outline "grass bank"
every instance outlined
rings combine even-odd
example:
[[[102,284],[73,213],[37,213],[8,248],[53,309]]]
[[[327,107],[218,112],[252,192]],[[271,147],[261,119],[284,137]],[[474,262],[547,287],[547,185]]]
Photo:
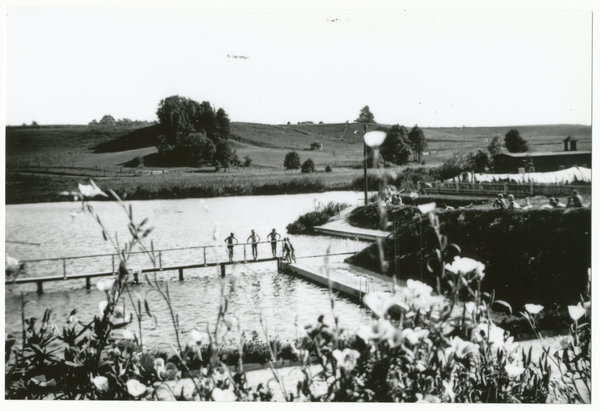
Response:
[[[330,191],[351,190],[354,173],[319,173],[307,174],[278,172],[278,173],[235,174],[229,173],[144,175],[136,176],[98,178],[93,179],[101,189],[112,189],[123,198],[131,200],[201,198],[228,196],[294,194]],[[78,177],[22,173],[6,173],[6,204],[12,204],[65,201],[69,199],[57,195],[62,191],[77,190],[77,182],[86,182],[87,178]]]

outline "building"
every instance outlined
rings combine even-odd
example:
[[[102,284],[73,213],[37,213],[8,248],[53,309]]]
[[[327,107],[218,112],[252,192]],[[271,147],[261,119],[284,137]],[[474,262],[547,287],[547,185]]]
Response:
[[[323,146],[322,143],[318,142],[314,142],[312,143],[311,144],[311,150],[321,150]]]
[[[591,168],[592,160],[592,151],[564,151],[562,152],[536,152],[514,153],[505,153],[499,154],[493,157],[494,163],[494,173],[518,173],[529,161],[529,155],[533,161],[533,169],[526,170],[530,172],[546,172],[557,171],[575,166],[578,166]],[[569,148],[576,147],[574,140],[564,141],[565,147],[570,146]]]

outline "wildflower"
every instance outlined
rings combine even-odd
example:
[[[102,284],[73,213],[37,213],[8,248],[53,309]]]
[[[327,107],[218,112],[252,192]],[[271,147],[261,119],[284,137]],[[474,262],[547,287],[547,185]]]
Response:
[[[460,257],[456,256],[451,264],[446,264],[445,269],[455,274],[469,275],[470,274],[475,273],[477,278],[483,279],[484,275],[483,270],[485,269],[485,265],[473,259],[465,257]]]
[[[409,196],[410,196],[410,197],[413,201],[417,199],[419,197],[417,193],[415,192],[411,192]]]
[[[441,304],[444,300],[444,296],[432,296],[431,294],[433,290],[431,287],[421,282],[410,279],[407,282],[407,288],[401,290],[400,292],[406,301],[415,308],[420,310],[429,311],[435,306]]]
[[[460,359],[464,358],[471,353],[477,352],[478,346],[471,342],[465,341],[458,337],[454,337],[451,341],[451,346],[446,349],[446,354],[454,353],[456,358]]]
[[[535,315],[542,311],[545,308],[541,305],[535,304],[525,304],[525,306],[524,307],[527,312],[532,315]]]
[[[474,312],[476,308],[476,306],[475,302],[467,302],[464,307],[467,314],[470,314]]]
[[[99,305],[100,315],[103,316],[106,308],[108,304],[109,303],[105,300],[103,300],[99,302]]]
[[[131,396],[136,397],[136,398],[142,395],[147,392],[147,388],[146,386],[135,379],[131,379],[126,382],[128,392]]]
[[[514,342],[514,337],[510,336],[505,342],[504,345],[505,351],[506,349],[507,354],[510,354],[516,351],[520,346],[520,344]]]
[[[418,205],[417,207],[423,215],[434,211],[436,207],[436,203],[434,202],[432,203],[425,204],[421,205]]]
[[[429,330],[425,329],[420,329],[418,328],[411,332],[407,332],[406,336],[405,337],[408,342],[413,345],[415,345],[420,341],[421,341],[429,335]],[[409,330],[411,329],[406,329]]]
[[[387,135],[385,132],[381,131],[372,131],[365,133],[364,138],[365,144],[370,147],[379,147],[384,141]]]
[[[90,181],[91,185],[78,184],[79,191],[80,191],[82,196],[85,198],[93,198],[97,196],[101,196],[108,197],[108,195],[98,188],[93,180],[90,179]]]
[[[507,363],[505,367],[505,370],[510,379],[514,379],[520,376],[525,370],[523,367],[516,364],[511,363]]]
[[[97,389],[100,391],[104,392],[108,391],[109,387],[108,380],[106,377],[102,376],[98,376],[94,378],[93,377],[92,381]]]
[[[492,345],[495,350],[499,349],[503,347],[505,342],[504,340],[505,330],[499,327],[494,324],[490,324],[480,323],[472,332],[472,341],[476,342],[480,342],[486,340]]]
[[[233,402],[237,400],[237,397],[233,391],[229,389],[225,390],[223,390],[219,388],[214,388],[211,395],[213,400],[219,402]]]
[[[578,321],[582,316],[586,314],[586,309],[580,305],[582,304],[580,303],[576,306],[568,306],[568,310],[569,314],[574,321]]]
[[[387,339],[389,335],[393,333],[395,329],[389,321],[380,319],[379,321],[369,326],[364,325],[359,328],[356,334],[366,342],[374,344],[379,344],[382,340]]]
[[[194,345],[201,345],[203,342],[206,336],[206,334],[194,329],[190,331],[190,338],[187,345],[192,348]]]
[[[96,284],[98,289],[101,291],[107,292],[111,290],[116,279],[116,277],[112,277],[101,280]]]
[[[399,306],[407,311],[409,308],[394,295],[384,292],[372,292],[364,296],[363,301],[372,311],[378,318],[384,317],[390,309],[394,306]]]
[[[357,360],[360,356],[360,354],[358,351],[350,349],[346,349],[345,348],[343,352],[337,349],[332,352],[332,355],[336,360],[339,367],[344,369],[349,372],[353,370],[356,366]]]

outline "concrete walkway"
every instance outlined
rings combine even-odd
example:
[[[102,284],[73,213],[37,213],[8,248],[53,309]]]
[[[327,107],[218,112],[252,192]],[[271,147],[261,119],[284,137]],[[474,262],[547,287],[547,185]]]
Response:
[[[327,223],[318,227],[314,227],[315,232],[322,234],[348,238],[357,238],[361,240],[375,241],[379,238],[383,239],[388,237],[391,233],[381,230],[377,230],[361,228],[351,226],[347,220],[348,215],[357,207],[353,206],[354,207],[349,207],[343,210],[338,217],[331,220]]]

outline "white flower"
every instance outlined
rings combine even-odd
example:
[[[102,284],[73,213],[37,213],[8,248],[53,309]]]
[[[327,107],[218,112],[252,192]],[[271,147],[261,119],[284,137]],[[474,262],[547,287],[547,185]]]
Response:
[[[98,289],[101,291],[107,292],[111,290],[116,279],[116,277],[109,277],[111,278],[106,278],[102,280],[101,280],[96,284]]]
[[[519,347],[520,349],[521,344],[514,342],[514,337],[510,336],[505,342],[504,345],[505,351],[506,349],[507,354],[511,354],[517,350]]]
[[[479,342],[486,340],[491,344],[493,349],[496,350],[503,348],[504,344],[504,338],[505,330],[499,327],[494,324],[488,324],[482,323],[472,330],[472,341]]]
[[[363,297],[363,301],[373,312],[378,318],[384,317],[390,309],[394,306],[399,306],[407,311],[408,311],[409,307],[399,300],[396,296],[389,293],[383,292],[374,292],[367,294]]]
[[[336,359],[338,366],[344,369],[349,372],[353,370],[356,366],[357,360],[360,356],[360,354],[358,351],[350,349],[346,349],[345,348],[343,352],[337,349],[332,352],[332,356]]]
[[[411,192],[409,196],[413,201],[417,199],[419,197],[417,193],[415,192]]]
[[[568,310],[569,314],[574,321],[578,321],[582,316],[586,314],[586,309],[580,305],[580,303],[576,306],[568,306]]]
[[[416,329],[412,332],[407,334],[405,338],[410,344],[415,345],[420,341],[427,337],[429,334],[429,330],[423,329]]]
[[[452,272],[456,274],[468,275],[474,272],[482,279],[484,276],[483,270],[485,269],[485,265],[473,259],[465,257],[460,257],[456,256],[451,264],[446,264],[445,269]]]
[[[364,138],[365,144],[370,147],[379,147],[384,141],[387,135],[385,132],[381,131],[372,131],[365,133]]]
[[[447,354],[454,353],[457,359],[461,359],[473,352],[477,352],[478,347],[476,344],[466,341],[465,341],[458,337],[454,337],[451,341],[451,346],[446,349]]]
[[[95,197],[99,195],[101,196],[108,197],[108,195],[99,189],[94,182],[94,181],[90,179],[90,181],[91,185],[78,184],[78,187],[81,193],[84,198],[91,198]]]
[[[368,343],[379,344],[382,340],[386,339],[393,333],[395,329],[389,321],[380,319],[380,320],[376,322],[370,326],[364,325],[360,326],[357,331],[357,335],[361,338]]]
[[[194,329],[190,331],[190,338],[187,345],[190,347],[192,347],[196,345],[201,345],[206,338],[206,334]]]
[[[98,390],[104,392],[108,391],[109,387],[108,380],[106,377],[102,376],[98,376],[92,379],[92,381]]]
[[[526,304],[524,307],[527,312],[532,315],[535,315],[542,311],[545,308],[541,305],[535,304]]]
[[[476,303],[474,302],[467,302],[464,307],[467,314],[470,314],[474,312],[476,308]]]
[[[101,301],[100,300],[99,305],[100,315],[103,316],[104,314],[104,312],[108,304],[109,303],[105,300]]]
[[[437,203],[433,202],[431,203],[420,205],[417,206],[420,211],[422,214],[426,214],[430,212],[433,212],[436,208],[436,204]]]
[[[510,379],[513,379],[519,377],[525,370],[524,368],[518,365],[511,363],[505,365],[505,370]]]
[[[126,382],[128,393],[134,397],[138,397],[142,395],[147,391],[147,387],[146,386],[135,379],[131,379]]]
[[[237,397],[233,391],[228,389],[227,390],[223,390],[219,388],[214,388],[211,395],[212,395],[212,399],[217,402],[233,402],[237,400]]]

